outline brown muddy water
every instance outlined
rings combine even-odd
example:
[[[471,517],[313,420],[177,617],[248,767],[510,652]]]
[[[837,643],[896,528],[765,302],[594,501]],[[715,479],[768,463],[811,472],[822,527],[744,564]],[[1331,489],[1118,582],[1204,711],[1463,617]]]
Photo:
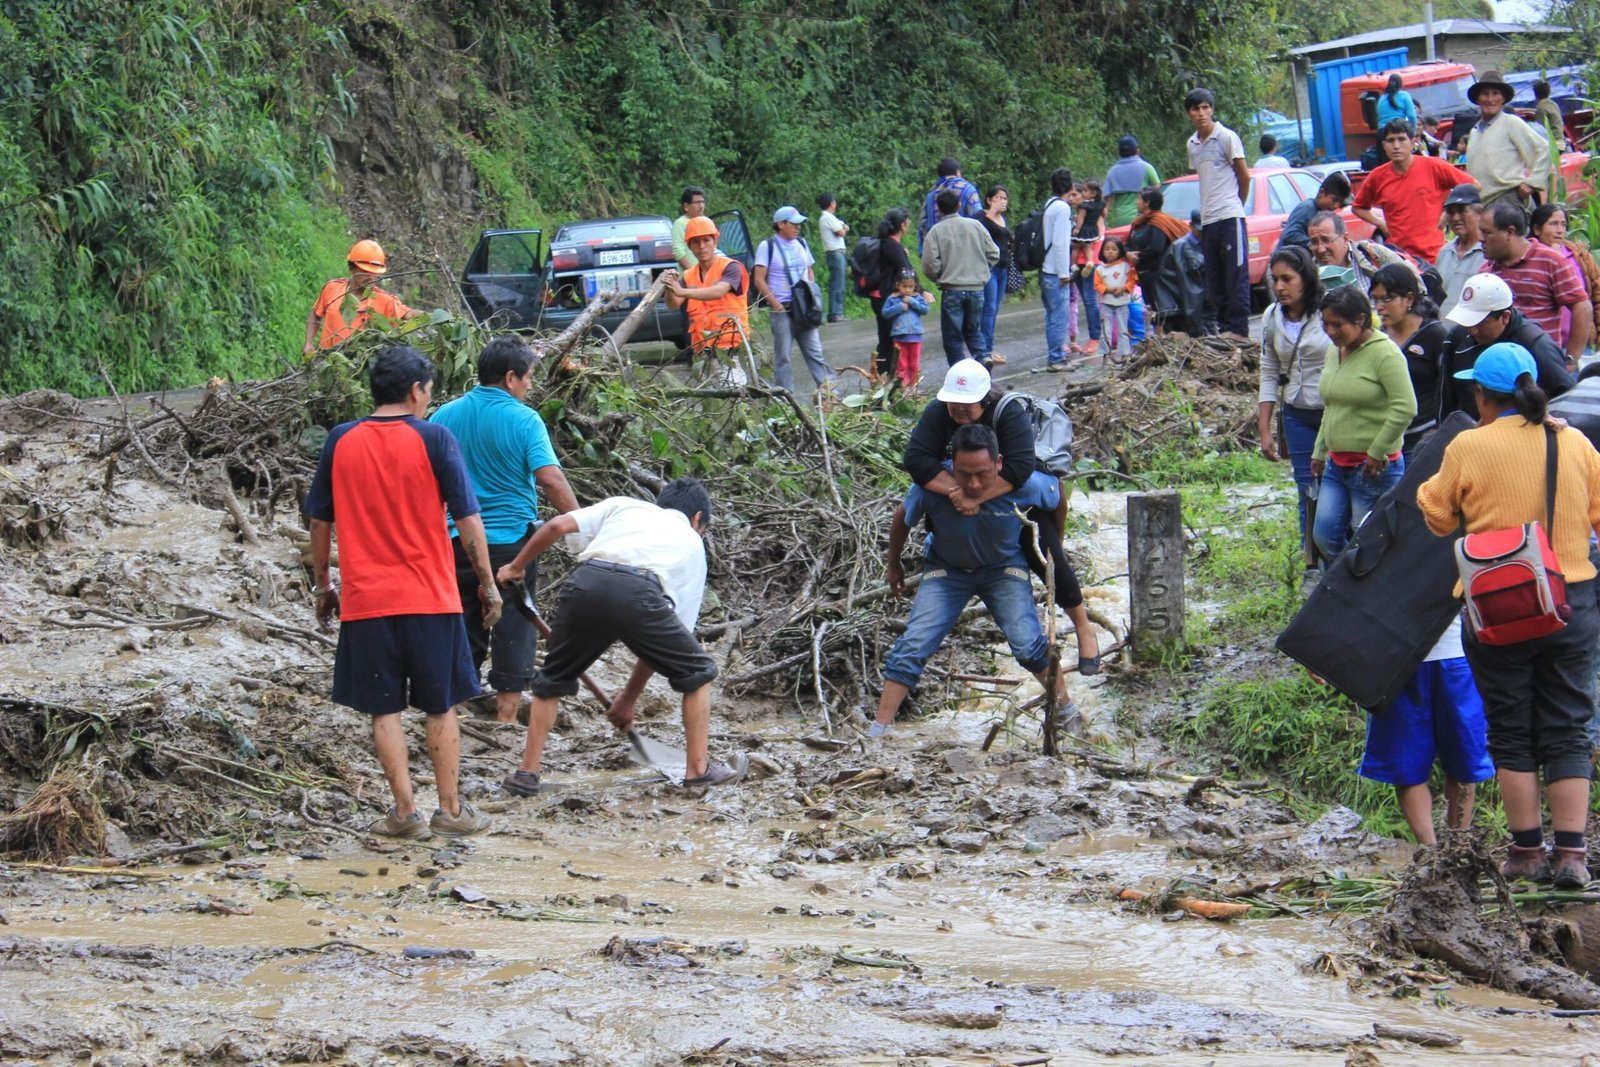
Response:
[[[753,777],[735,789],[694,795],[628,766],[621,745],[592,706],[573,705],[547,752],[548,793],[506,800],[496,783],[513,764],[522,732],[479,722],[463,743],[463,788],[495,816],[493,833],[472,840],[398,844],[306,825],[302,807],[357,830],[377,814],[384,789],[360,717],[325,702],[327,650],[268,624],[310,625],[297,548],[261,515],[262,546],[238,546],[221,513],[126,478],[83,512],[65,542],[0,552],[3,691],[92,708],[169,748],[220,719],[274,753],[331,752],[316,768],[339,788],[270,787],[232,796],[183,761],[153,764],[163,779],[137,785],[117,810],[135,844],[214,818],[237,831],[230,850],[128,869],[81,872],[0,863],[0,1061],[9,1064],[907,1064],[954,1067],[995,1064],[1261,1065],[1574,1063],[1600,1046],[1596,1021],[1495,1013],[1536,1004],[1457,983],[1400,984],[1333,977],[1318,961],[1369,955],[1356,923],[1326,918],[1178,922],[1115,901],[1117,886],[1161,887],[1176,879],[1277,878],[1290,871],[1396,869],[1408,857],[1398,844],[1303,826],[1277,801],[1247,792],[1191,798],[1183,763],[1121,730],[1120,693],[1103,678],[1070,683],[1107,745],[1093,759],[1039,757],[1031,721],[986,754],[977,748],[1006,701],[955,690],[925,703],[948,709],[902,727],[882,746],[818,751],[814,713],[718,696],[712,746],[755,756]],[[1101,577],[1126,573],[1120,495],[1075,500],[1092,527],[1081,543]],[[81,448],[31,441],[14,469],[46,492],[86,482]],[[83,627],[85,604],[152,620],[185,604],[227,617],[200,628]],[[0,734],[0,781],[14,809],[39,784],[16,759],[22,734]],[[1461,1043],[1439,1051],[1372,1037],[1377,1022],[1445,1032]],[[649,697],[641,728],[679,741],[668,693]],[[1097,612],[1125,619],[1125,577],[1088,591]],[[126,759],[107,742],[78,755],[84,766]],[[413,770],[427,768],[413,720]],[[1001,655],[999,674],[1021,674]]]

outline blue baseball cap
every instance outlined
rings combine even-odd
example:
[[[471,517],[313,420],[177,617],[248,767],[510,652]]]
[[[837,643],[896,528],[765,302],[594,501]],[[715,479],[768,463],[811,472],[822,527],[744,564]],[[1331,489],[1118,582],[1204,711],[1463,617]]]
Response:
[[[796,224],[804,224],[808,218],[792,206],[786,205],[781,207],[773,214],[773,223],[786,222]]]
[[[1454,377],[1461,380],[1475,381],[1486,390],[1497,393],[1510,394],[1515,393],[1517,379],[1524,373],[1537,378],[1537,367],[1534,359],[1527,349],[1521,345],[1509,342],[1499,342],[1489,346],[1480,353],[1473,367],[1456,373]]]

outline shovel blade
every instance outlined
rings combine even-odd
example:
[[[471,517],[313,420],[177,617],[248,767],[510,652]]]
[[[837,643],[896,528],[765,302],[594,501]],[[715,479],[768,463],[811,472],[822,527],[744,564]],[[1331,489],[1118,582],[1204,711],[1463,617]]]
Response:
[[[637,764],[657,770],[670,778],[681,780],[686,769],[687,755],[685,751],[648,738],[634,730],[629,730],[628,737],[630,748],[630,758]]]

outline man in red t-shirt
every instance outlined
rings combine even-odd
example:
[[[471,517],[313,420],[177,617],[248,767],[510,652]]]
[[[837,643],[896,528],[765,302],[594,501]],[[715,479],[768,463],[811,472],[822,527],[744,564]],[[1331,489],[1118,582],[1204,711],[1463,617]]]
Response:
[[[307,497],[318,622],[326,627],[334,614],[341,616],[331,699],[372,716],[374,743],[396,804],[368,830],[393,837],[463,836],[486,830],[490,822],[459,797],[459,731],[454,706],[480,692],[464,623],[446,514],[447,508],[478,580],[486,628],[498,621],[503,604],[491,570],[479,505],[454,436],[443,426],[422,420],[432,396],[435,365],[412,346],[390,346],[379,351],[368,376],[376,408],[370,417],[337,426],[329,435]],[[408,704],[425,712],[427,745],[435,772],[440,807],[426,823],[414,803],[400,713]],[[331,582],[330,562],[335,525],[338,529],[343,597]]]
[[[330,280],[323,286],[308,316],[303,354],[310,357],[316,350],[333,348],[366,327],[374,312],[395,323],[422,314],[403,303],[398,297],[378,285],[387,270],[386,254],[377,241],[365,239],[354,244],[347,257],[349,277]],[[347,310],[351,319],[344,318]],[[317,336],[320,323],[320,342]]]
[[[1427,264],[1433,264],[1445,240],[1440,224],[1445,199],[1457,185],[1476,182],[1469,174],[1439,158],[1415,154],[1414,139],[1404,119],[1393,119],[1382,128],[1382,143],[1390,161],[1374,169],[1360,185],[1354,202],[1353,213],[1386,235],[1387,240]],[[1371,210],[1374,206],[1384,211],[1381,219]]]

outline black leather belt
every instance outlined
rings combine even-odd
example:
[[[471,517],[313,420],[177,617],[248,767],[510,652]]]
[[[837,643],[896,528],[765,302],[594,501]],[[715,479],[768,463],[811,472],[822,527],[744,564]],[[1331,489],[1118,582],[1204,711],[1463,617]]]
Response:
[[[599,559],[584,560],[584,565],[628,574],[645,578],[651,581],[659,588],[664,589],[660,577],[653,571],[640,567]]]

